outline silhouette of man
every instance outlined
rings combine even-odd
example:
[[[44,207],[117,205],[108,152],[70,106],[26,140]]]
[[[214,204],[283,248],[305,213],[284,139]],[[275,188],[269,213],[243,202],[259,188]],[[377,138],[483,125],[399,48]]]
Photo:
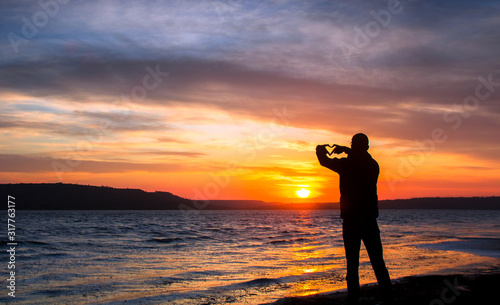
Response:
[[[352,137],[351,148],[337,145],[317,145],[316,150],[317,157],[321,165],[338,173],[340,177],[340,201],[341,217],[343,221],[343,236],[347,265],[348,304],[357,304],[360,294],[360,288],[358,271],[361,240],[363,240],[378,282],[384,302],[392,305],[394,301],[390,277],[383,258],[383,252],[379,228],[377,223],[378,211],[377,181],[379,174],[379,165],[368,152],[369,144],[368,138],[365,134],[359,133]],[[348,154],[348,158],[329,158],[333,153],[338,154],[344,153]],[[334,147],[331,154],[327,152],[326,146]]]

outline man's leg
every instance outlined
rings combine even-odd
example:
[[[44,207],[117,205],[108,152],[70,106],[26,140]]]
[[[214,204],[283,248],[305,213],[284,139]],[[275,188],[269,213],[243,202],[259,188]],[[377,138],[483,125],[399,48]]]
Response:
[[[354,303],[358,300],[360,293],[360,289],[358,269],[359,265],[359,254],[360,250],[361,238],[357,222],[343,220],[343,236],[347,265],[347,273],[346,277],[348,290],[348,298],[350,302]]]
[[[393,301],[394,296],[393,295],[392,287],[390,277],[383,258],[383,250],[380,235],[380,231],[376,219],[371,219],[363,223],[362,234],[362,238],[366,248],[380,288],[384,299],[389,302]]]

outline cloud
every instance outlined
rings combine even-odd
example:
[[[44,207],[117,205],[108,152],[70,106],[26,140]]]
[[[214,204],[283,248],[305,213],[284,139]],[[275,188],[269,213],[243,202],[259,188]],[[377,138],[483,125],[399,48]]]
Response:
[[[141,116],[133,114],[110,114],[76,111],[72,114],[59,114],[60,122],[52,122],[34,121],[14,119],[4,116],[0,117],[0,128],[5,129],[23,129],[34,130],[46,133],[75,137],[94,135],[101,135],[112,133],[123,133],[137,131],[168,131],[175,128],[164,122],[164,118]]]
[[[353,134],[362,129],[378,137],[401,139],[422,139],[427,138],[434,127],[450,128],[443,120],[445,110],[461,104],[466,96],[473,94],[478,82],[477,78],[469,82],[448,80],[443,87],[432,85],[423,90],[421,86],[414,88],[373,88],[370,84],[360,85],[347,85],[327,83],[315,80],[293,78],[277,73],[255,71],[233,64],[187,58],[169,61],[165,60],[158,64],[150,61],[111,60],[106,63],[108,69],[103,69],[99,64],[91,63],[84,67],[70,59],[60,60],[54,65],[42,62],[32,66],[29,79],[26,83],[9,83],[8,75],[14,73],[16,68],[7,66],[1,72],[5,77],[8,90],[13,90],[17,86],[19,91],[36,93],[40,97],[74,100],[83,105],[97,103],[116,103],[124,92],[129,94],[131,90],[147,72],[144,67],[160,67],[160,71],[168,71],[169,77],[156,89],[138,104],[168,108],[180,104],[193,107],[214,107],[236,115],[262,120],[274,119],[273,108],[281,109],[285,104],[288,111],[297,116],[288,122],[296,127],[325,129],[345,134]],[[31,122],[11,120],[3,123],[4,127],[36,128],[53,132],[75,135],[88,133],[102,121],[112,122],[112,132],[172,130],[182,128],[183,124],[199,120],[194,118],[177,121],[175,117],[168,118],[137,113],[133,109],[128,113],[77,111],[61,116],[74,118],[74,123]],[[492,117],[476,124],[472,129],[478,136],[462,139],[468,145],[480,145],[481,134],[489,135],[492,126],[484,123],[493,122],[498,116],[500,106],[492,100],[483,103]],[[418,110],[435,107],[439,111],[432,113]],[[49,72],[59,76],[52,80],[44,72]],[[483,117],[482,111],[474,113],[474,117]],[[400,105],[417,105],[408,107],[400,107]]]
[[[142,151],[140,152],[136,152],[136,154],[141,155],[147,156],[147,155],[168,156],[173,156],[192,157],[197,157],[206,156],[206,154],[204,153],[199,152],[181,151]]]
[[[31,173],[54,172],[55,176],[58,172],[105,173],[123,173],[133,171],[144,171],[156,173],[179,172],[186,169],[182,164],[177,163],[173,164],[165,163],[148,163],[118,162],[94,161],[86,161],[59,159],[50,157],[38,157],[22,155],[6,154],[0,154],[0,166],[3,172],[20,172]]]

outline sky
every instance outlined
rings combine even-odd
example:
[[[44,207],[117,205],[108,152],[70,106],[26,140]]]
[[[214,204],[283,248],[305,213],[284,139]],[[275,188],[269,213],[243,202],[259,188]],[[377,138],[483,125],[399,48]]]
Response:
[[[380,164],[379,199],[389,199],[436,196],[500,196],[500,29],[500,3],[496,1],[304,1],[285,0],[265,1],[236,0],[202,1],[78,1],[67,0],[20,1],[1,1],[0,8],[0,183],[76,183],[169,192],[190,199],[242,199],[284,202],[338,202],[338,174],[319,165],[314,151],[317,144],[349,145],[352,135],[363,131],[370,139],[370,153]],[[296,192],[302,189],[309,191],[309,198],[299,198]]]

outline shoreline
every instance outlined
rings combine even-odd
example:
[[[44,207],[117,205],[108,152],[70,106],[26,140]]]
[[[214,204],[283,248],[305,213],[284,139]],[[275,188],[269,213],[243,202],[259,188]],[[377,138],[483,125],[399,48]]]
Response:
[[[498,291],[498,283],[500,283],[500,263],[489,268],[471,269],[463,273],[457,273],[457,270],[448,273],[440,271],[419,275],[406,276],[392,280],[394,290],[396,298],[396,304],[407,305],[442,304],[464,305],[475,304],[497,304],[500,299],[500,291]],[[290,297],[284,297],[274,302],[260,304],[263,305],[309,305],[316,304],[320,305],[325,304],[333,305],[338,304],[345,304],[347,299],[347,291],[345,288],[333,291],[320,293],[306,296]],[[378,286],[375,282],[361,285],[361,297],[358,305],[363,305],[380,304],[380,299]]]

